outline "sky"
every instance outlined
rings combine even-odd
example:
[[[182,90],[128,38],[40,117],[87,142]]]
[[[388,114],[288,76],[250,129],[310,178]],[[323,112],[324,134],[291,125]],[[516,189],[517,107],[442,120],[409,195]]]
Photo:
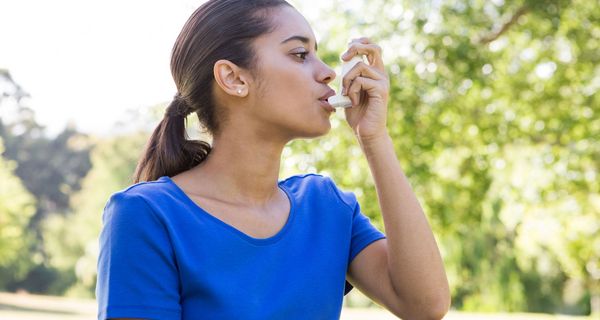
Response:
[[[47,128],[47,132],[52,135],[60,131],[69,123],[74,123],[79,131],[100,135],[108,135],[116,122],[124,117],[128,110],[138,110],[169,101],[176,92],[169,67],[172,46],[183,25],[192,12],[205,1],[201,0],[102,0],[1,0],[0,5],[0,68],[8,69],[14,80],[31,95],[30,106],[35,110],[36,120]],[[314,12],[302,12],[310,20],[319,6],[305,5]]]

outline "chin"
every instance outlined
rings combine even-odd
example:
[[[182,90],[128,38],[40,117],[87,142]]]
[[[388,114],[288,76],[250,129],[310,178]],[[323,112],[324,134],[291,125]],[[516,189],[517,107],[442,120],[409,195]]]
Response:
[[[306,132],[301,136],[304,138],[317,138],[323,136],[327,134],[331,131],[331,124],[327,119],[327,123],[322,126],[317,127],[313,127],[311,132]]]
[[[295,119],[293,127],[289,127],[291,133],[293,137],[298,138],[317,138],[325,135],[330,132],[332,127],[331,123],[330,116],[325,116],[322,114],[311,114],[312,116],[305,114],[306,116],[301,118],[299,116]]]

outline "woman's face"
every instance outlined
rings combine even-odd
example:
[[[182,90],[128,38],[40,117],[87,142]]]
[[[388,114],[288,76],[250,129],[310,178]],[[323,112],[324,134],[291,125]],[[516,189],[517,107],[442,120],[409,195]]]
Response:
[[[287,6],[283,6],[271,11],[272,20],[275,26],[275,30],[256,39],[253,44],[257,57],[256,74],[258,78],[254,87],[255,93],[255,110],[254,115],[268,128],[278,130],[289,139],[300,137],[313,137],[326,134],[331,128],[329,117],[333,112],[331,107],[322,99],[334,94],[332,89],[327,85],[335,78],[335,72],[320,60],[316,52],[316,42],[314,34],[308,23],[302,15],[293,8]]]

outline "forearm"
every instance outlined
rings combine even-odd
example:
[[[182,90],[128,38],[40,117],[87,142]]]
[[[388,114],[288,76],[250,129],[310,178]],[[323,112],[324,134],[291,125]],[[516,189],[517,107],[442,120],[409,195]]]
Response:
[[[391,138],[387,134],[379,138],[360,142],[369,164],[374,180],[384,222],[384,226],[388,244],[388,268],[391,281],[400,299],[417,309],[431,307],[431,304],[444,305],[447,311],[449,300],[449,288],[442,261],[437,245],[427,219],[402,170],[394,150]]]

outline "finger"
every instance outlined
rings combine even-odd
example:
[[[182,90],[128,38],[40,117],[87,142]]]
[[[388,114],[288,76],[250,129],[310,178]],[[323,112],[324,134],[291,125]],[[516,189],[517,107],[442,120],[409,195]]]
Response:
[[[347,45],[350,45],[355,42],[357,42],[365,44],[374,43],[369,39],[371,38],[365,37],[359,37],[361,38],[356,38],[352,39],[350,43]]]
[[[352,83],[348,89],[348,96],[351,101],[353,106],[359,105],[361,98],[361,92],[366,92],[370,97],[370,93],[375,92],[380,88],[380,83],[377,81],[372,79],[361,77],[357,77]]]
[[[376,80],[382,80],[382,75],[371,67],[362,62],[358,62],[350,71],[348,71],[342,80],[342,94],[345,93],[345,89],[349,87],[354,79],[359,76],[364,77],[370,78]]]
[[[382,58],[382,48],[376,44],[369,43],[365,43],[353,41],[346,52],[342,56],[342,60],[349,61],[353,57],[357,55],[365,55],[370,65],[374,67],[379,70],[384,70],[384,66]]]

